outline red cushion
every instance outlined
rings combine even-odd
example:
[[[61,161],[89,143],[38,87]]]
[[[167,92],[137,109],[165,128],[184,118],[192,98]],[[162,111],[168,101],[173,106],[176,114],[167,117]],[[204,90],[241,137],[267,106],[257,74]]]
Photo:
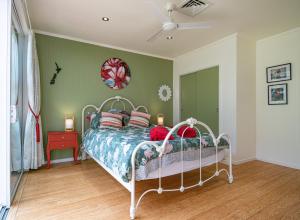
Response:
[[[164,140],[169,132],[170,131],[166,128],[161,126],[159,126],[152,128],[150,131],[150,137],[151,141],[155,141]],[[171,135],[169,138],[169,140],[174,140],[174,137]]]
[[[193,128],[188,127],[190,126],[184,125],[182,126],[178,129],[177,134],[178,136],[182,137],[182,134],[184,138],[193,138],[197,136],[197,133],[195,129]],[[183,134],[184,131],[184,136]]]

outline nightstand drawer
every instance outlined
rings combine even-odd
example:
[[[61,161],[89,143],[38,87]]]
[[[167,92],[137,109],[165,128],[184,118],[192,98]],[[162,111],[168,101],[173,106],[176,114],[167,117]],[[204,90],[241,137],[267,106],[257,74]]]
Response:
[[[70,141],[74,140],[75,137],[76,139],[77,134],[75,133],[52,133],[48,135],[48,141]]]
[[[48,145],[50,145],[50,149],[62,149],[74,147],[75,144],[77,144],[73,142],[75,141],[53,141]]]

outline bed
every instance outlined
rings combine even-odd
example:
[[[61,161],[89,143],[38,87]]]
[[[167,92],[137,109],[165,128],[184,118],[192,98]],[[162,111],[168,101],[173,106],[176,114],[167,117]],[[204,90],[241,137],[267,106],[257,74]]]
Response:
[[[85,129],[86,125],[85,118],[88,109],[94,109],[98,112],[102,112],[104,108],[110,104],[110,108],[121,103],[121,107],[125,110],[126,106],[132,110],[141,110],[148,112],[146,106],[139,106],[135,107],[131,101],[120,96],[116,96],[105,100],[98,108],[94,105],[88,105],[83,108],[82,113],[82,158],[86,159],[86,154],[93,159],[125,187],[131,194],[130,218],[134,220],[137,207],[148,192],[155,192],[159,193],[173,191],[178,191],[182,192],[186,190],[197,186],[201,186],[206,182],[223,172],[227,173],[229,184],[233,181],[231,158],[231,147],[230,138],[225,134],[221,134],[216,138],[210,128],[205,124],[195,119],[190,118],[180,123],[169,129],[169,133],[163,141],[150,141],[150,130],[156,125],[152,125],[148,128],[137,128],[128,126],[118,130],[94,128]],[[149,179],[158,179],[158,188],[145,191],[136,202],[135,193],[135,182]],[[163,188],[161,182],[161,178],[173,175],[181,173],[181,186],[175,189]],[[183,173],[189,171],[199,169],[199,182],[189,186],[184,186],[184,180]],[[187,125],[197,130],[197,138],[184,138],[177,135],[177,129],[183,125]],[[202,168],[214,164],[216,168],[214,175],[206,179],[202,179]],[[226,154],[228,154],[228,169],[219,169],[218,163],[224,159]],[[200,124],[207,132],[200,131],[198,127]],[[170,135],[174,136],[174,140],[169,140]]]

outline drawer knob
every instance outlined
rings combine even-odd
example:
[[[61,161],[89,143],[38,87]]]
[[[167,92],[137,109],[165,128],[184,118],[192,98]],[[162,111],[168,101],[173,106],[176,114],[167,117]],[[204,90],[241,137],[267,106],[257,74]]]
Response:
[[[62,136],[62,139],[64,139],[64,136]]]

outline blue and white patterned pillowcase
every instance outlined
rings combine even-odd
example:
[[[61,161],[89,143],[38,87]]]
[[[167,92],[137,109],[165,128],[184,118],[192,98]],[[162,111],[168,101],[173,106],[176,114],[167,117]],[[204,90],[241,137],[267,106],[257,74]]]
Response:
[[[114,108],[115,109],[110,109],[108,112],[116,114],[118,113],[122,115],[122,124],[123,126],[127,126],[129,122],[130,118],[130,113],[125,110],[116,109]]]
[[[101,114],[97,112],[94,112],[90,114],[90,127],[93,129],[95,129],[99,127],[100,125]]]

